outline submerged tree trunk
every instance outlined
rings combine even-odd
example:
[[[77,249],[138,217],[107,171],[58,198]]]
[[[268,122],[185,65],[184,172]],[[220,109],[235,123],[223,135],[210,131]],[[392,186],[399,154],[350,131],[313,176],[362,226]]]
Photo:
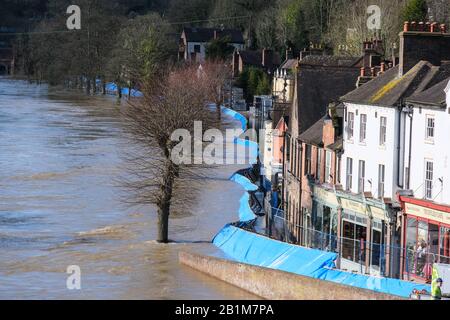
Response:
[[[165,206],[164,205],[164,208],[158,210],[158,235],[157,242],[162,243],[168,243],[169,241],[168,235],[169,223],[169,218],[170,212],[169,205]]]
[[[157,241],[160,243],[169,243],[169,238],[168,233],[169,225],[170,207],[173,194],[173,188],[176,176],[178,175],[177,168],[170,158],[170,154],[167,149],[165,150],[166,158],[164,165],[163,180],[160,189],[161,193],[160,198],[158,202],[158,237]]]
[[[89,95],[90,95],[91,91],[91,80],[88,78],[86,81],[86,94]]]

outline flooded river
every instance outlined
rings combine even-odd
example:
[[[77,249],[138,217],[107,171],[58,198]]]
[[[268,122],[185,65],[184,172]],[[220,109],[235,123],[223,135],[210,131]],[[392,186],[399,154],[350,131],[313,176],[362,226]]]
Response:
[[[120,200],[124,192],[117,184],[117,178],[123,174],[123,155],[130,146],[122,131],[123,120],[113,97],[89,97],[72,93],[54,91],[44,86],[29,85],[25,82],[0,78],[0,299],[239,299],[256,298],[245,292],[180,265],[177,256],[179,250],[213,251],[212,246],[207,243],[226,223],[237,220],[237,212],[242,191],[240,187],[227,180],[231,174],[243,166],[220,167],[211,170],[211,178],[205,180],[195,205],[187,212],[171,219],[170,236],[178,244],[162,245],[156,244],[155,208],[145,206],[128,208]],[[81,290],[68,290],[66,286],[68,265],[78,265],[81,269]]]

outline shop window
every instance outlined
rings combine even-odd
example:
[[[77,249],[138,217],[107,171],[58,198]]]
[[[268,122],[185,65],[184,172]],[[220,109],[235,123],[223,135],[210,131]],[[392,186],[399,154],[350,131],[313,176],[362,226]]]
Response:
[[[371,266],[374,267],[380,268],[382,249],[382,232],[378,230],[373,229],[372,232],[372,238],[371,259]]]
[[[361,225],[355,224],[344,220],[343,225],[343,230],[342,251],[342,258],[353,261],[359,263],[364,263],[365,259],[365,251],[366,242],[367,228]]]
[[[433,263],[439,261],[439,250],[440,246],[439,237],[439,226],[425,221],[418,220],[415,218],[409,217],[407,221],[406,238],[406,273],[423,279],[430,280],[432,275],[432,269]]]
[[[440,246],[439,255],[440,253],[439,261],[440,263],[449,264],[450,264],[450,227],[441,227],[440,232]]]

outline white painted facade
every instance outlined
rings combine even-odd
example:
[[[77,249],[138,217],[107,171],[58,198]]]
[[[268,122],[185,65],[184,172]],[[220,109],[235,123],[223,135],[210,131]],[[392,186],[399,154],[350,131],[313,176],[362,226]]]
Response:
[[[200,63],[205,61],[206,57],[206,49],[209,43],[207,42],[187,42],[185,49],[184,55],[184,59],[187,61],[192,61],[192,57],[195,56],[195,62],[199,62]],[[243,50],[244,48],[244,44],[230,43],[233,47],[239,50]]]
[[[398,170],[397,165],[398,153],[397,146],[404,146],[403,142],[398,140],[399,121],[400,113],[396,107],[383,107],[377,106],[346,103],[346,114],[344,118],[344,153],[342,157],[341,182],[344,189],[356,194],[360,194],[359,185],[359,167],[360,161],[364,161],[365,166],[364,171],[364,192],[371,192],[373,197],[380,198],[395,198],[395,194],[398,189]],[[384,165],[384,193],[379,190],[379,175],[380,165]],[[366,130],[364,139],[360,139],[360,135],[362,124],[362,115],[365,115]],[[381,122],[383,117],[386,129],[384,143],[380,139]],[[352,166],[351,179],[347,179],[349,169],[347,165],[347,159],[352,159]],[[351,118],[353,114],[353,135],[351,135]],[[348,180],[352,182],[350,187]]]
[[[414,197],[420,199],[426,199],[441,204],[450,205],[450,116],[449,112],[450,100],[450,81],[446,89],[446,108],[414,106],[412,125],[411,174],[410,183],[407,187],[414,192]],[[426,172],[427,162],[432,163],[432,177],[428,176],[430,182],[427,184],[433,186],[427,191]],[[434,124],[433,137],[427,136],[427,128],[430,120]],[[409,141],[410,120],[406,124],[406,129],[407,141]],[[407,143],[406,152],[409,159],[409,143]]]

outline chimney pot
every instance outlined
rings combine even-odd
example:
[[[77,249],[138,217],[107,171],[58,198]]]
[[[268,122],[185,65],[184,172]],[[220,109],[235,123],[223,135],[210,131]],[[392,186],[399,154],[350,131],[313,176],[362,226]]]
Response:
[[[431,32],[431,23],[430,22],[426,22],[425,27],[425,31],[427,32]]]
[[[446,24],[441,24],[440,27],[442,33],[446,33],[447,32],[447,28]]]
[[[417,31],[417,24],[414,20],[413,22],[411,22],[410,26],[410,30],[413,31]]]
[[[372,67],[371,70],[371,76],[374,77],[376,76],[376,71],[375,67]]]
[[[430,32],[433,32],[431,33],[439,31],[438,24],[436,22],[432,22],[434,23],[431,23],[430,28]]]
[[[404,23],[404,27],[403,31],[406,32],[408,32],[410,29],[410,23],[409,21],[405,21]]]
[[[425,28],[424,22],[419,22],[418,27],[418,31],[422,31],[420,32],[426,31]]]
[[[365,76],[365,67],[361,67],[360,72],[360,76],[363,77]]]
[[[387,63],[383,62],[381,64],[381,70],[380,70],[382,73],[386,71],[386,64]]]

